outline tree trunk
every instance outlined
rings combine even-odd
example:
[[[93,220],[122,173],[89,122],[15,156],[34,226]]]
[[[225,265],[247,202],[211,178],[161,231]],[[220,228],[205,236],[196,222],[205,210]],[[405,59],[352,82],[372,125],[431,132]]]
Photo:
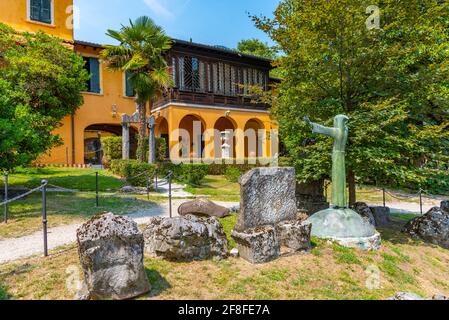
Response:
[[[137,157],[138,161],[143,162],[145,162],[145,155],[146,145],[145,141],[147,129],[146,116],[146,103],[139,103],[138,105],[139,119],[139,133],[138,140],[137,153]]]
[[[350,169],[348,173],[348,179],[349,197],[349,205],[352,206],[356,203],[357,199],[356,198],[356,186],[355,175],[354,171]]]

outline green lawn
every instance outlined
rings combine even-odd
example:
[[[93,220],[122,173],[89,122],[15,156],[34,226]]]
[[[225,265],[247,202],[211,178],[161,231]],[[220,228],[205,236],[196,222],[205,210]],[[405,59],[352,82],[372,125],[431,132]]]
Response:
[[[204,180],[201,186],[197,187],[189,186],[185,188],[185,191],[189,192],[196,196],[201,195],[205,195],[209,199],[214,201],[240,202],[240,188],[238,183],[229,182],[224,176],[207,176]]]
[[[19,187],[34,188],[40,185],[42,179],[47,179],[51,184],[66,188],[84,191],[90,191],[95,190],[95,173],[99,171],[99,191],[108,191],[120,189],[125,183],[107,170],[91,169],[67,168],[59,168],[49,167],[47,168],[21,168],[10,174],[8,179],[10,187]],[[4,183],[4,179],[0,175],[0,186],[3,187]]]

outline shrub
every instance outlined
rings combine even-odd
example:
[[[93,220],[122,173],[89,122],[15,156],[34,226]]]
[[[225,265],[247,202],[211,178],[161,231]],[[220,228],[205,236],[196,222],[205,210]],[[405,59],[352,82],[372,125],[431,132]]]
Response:
[[[156,160],[157,162],[161,162],[165,161],[166,157],[166,145],[165,138],[156,138]],[[145,161],[148,161],[149,153],[149,141],[148,136],[145,140]]]
[[[155,174],[156,170],[156,166],[152,164],[144,163],[140,162],[136,160],[111,160],[111,171],[116,174],[126,179],[127,183],[133,186],[146,187],[148,180],[153,178]]]
[[[236,160],[233,160],[234,163],[230,164],[226,164],[224,160],[213,161],[215,162],[209,165],[209,175],[225,175],[228,168],[236,168],[242,173],[244,173],[252,169],[259,167],[265,167],[269,166],[269,163],[263,163],[263,164],[258,160],[256,160],[256,163],[252,163],[255,161],[249,161],[255,159],[247,159],[249,158],[245,159],[243,164],[238,164],[237,165]]]
[[[174,174],[174,178],[179,181],[191,185],[200,185],[204,178],[208,175],[209,165],[200,163],[198,164],[182,164],[178,166],[173,170]]]
[[[225,177],[228,181],[233,182],[238,182],[239,177],[243,174],[242,173],[238,168],[234,167],[230,167],[226,169],[225,173]]]
[[[110,136],[112,137],[109,137],[101,138],[101,143],[103,151],[103,160],[102,162],[105,167],[109,167],[111,163],[112,160],[117,160],[122,158],[122,137]]]

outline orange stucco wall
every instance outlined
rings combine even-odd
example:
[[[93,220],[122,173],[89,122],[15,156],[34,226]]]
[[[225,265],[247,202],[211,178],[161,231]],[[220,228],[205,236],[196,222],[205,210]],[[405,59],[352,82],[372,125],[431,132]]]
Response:
[[[46,33],[66,40],[73,41],[72,14],[73,4],[73,0],[53,0],[53,24],[50,25],[38,22],[32,21],[29,18],[29,0],[0,0],[0,21],[10,26],[19,31],[35,32],[42,31]]]

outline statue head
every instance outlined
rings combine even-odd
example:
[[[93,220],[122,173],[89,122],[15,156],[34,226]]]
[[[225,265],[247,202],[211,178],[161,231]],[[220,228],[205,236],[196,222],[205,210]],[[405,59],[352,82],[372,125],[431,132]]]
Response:
[[[346,125],[349,120],[349,118],[345,115],[337,115],[334,119],[334,127],[342,128],[342,129],[346,127]]]

